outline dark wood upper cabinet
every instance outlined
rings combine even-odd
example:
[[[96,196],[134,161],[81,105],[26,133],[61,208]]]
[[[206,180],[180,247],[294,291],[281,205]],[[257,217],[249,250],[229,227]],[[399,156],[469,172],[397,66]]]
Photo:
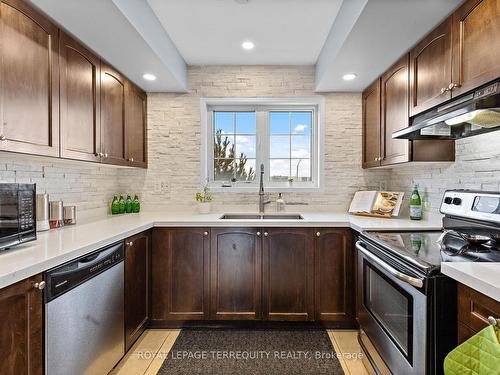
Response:
[[[151,253],[151,231],[146,231],[126,239],[125,242],[125,340],[126,351],[130,348],[134,342],[138,339],[145,329],[150,316],[150,275]]]
[[[43,280],[40,274],[7,287],[0,290],[0,375],[41,375],[43,371],[43,343],[42,328],[43,324],[42,311],[42,291],[35,287],[35,283],[39,283]]]
[[[147,105],[147,98],[146,93],[127,80],[125,87],[125,154],[129,165],[139,167],[147,167],[146,127]]]
[[[211,271],[210,306],[211,310],[210,319],[233,319],[237,320],[258,319],[261,315],[261,289],[262,251],[260,230],[253,228],[217,228],[211,230]]]
[[[205,228],[154,228],[153,233],[152,264],[152,322],[182,320],[202,320],[208,318],[209,294],[209,276],[210,230]]]
[[[28,2],[21,0],[0,0],[0,57],[0,108],[1,112],[0,131],[0,150],[28,153],[49,156],[59,156],[59,82],[58,43],[59,31],[56,25],[30,7]]]
[[[362,167],[365,168],[380,166],[381,152],[380,142],[381,132],[381,106],[380,79],[378,79],[364,91],[362,95],[362,120],[363,132],[362,163]]]
[[[496,78],[500,77],[500,4],[498,0],[470,0],[463,4],[453,15],[453,83],[457,85],[452,92],[453,96],[459,95]]]
[[[314,280],[313,276],[314,270],[314,247],[313,228],[271,228],[264,231],[263,250],[263,318],[269,320],[314,320]]]
[[[61,31],[59,47],[60,59],[60,105],[61,157],[99,162],[101,149],[100,120],[100,59],[81,44],[67,34]]]
[[[354,266],[353,259],[354,255],[352,237],[352,231],[348,228],[323,228],[316,229],[315,248],[315,268],[314,272],[315,276],[315,320],[338,322],[341,325],[353,327],[354,323]]]
[[[125,80],[123,76],[105,63],[101,62],[101,147],[103,155],[102,162],[112,164],[123,165],[127,165],[125,153]]]
[[[452,81],[452,39],[451,16],[429,34],[410,51],[410,116],[413,116],[439,104],[451,98],[451,94],[450,85]]]
[[[391,134],[395,131],[408,127],[409,123],[409,115],[408,111],[409,97],[409,58],[407,54],[381,76],[381,105],[382,109],[381,124],[381,154],[382,156],[381,165],[388,165],[410,161],[410,150],[411,142],[407,140],[393,139]]]

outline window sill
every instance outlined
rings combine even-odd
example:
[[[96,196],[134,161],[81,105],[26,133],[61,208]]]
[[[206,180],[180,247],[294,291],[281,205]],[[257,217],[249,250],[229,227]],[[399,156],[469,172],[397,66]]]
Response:
[[[321,187],[311,184],[307,185],[297,185],[293,186],[287,185],[277,186],[279,185],[267,186],[263,186],[266,193],[273,193],[298,192],[321,192],[325,190]],[[210,184],[209,186],[211,193],[220,193],[224,192],[235,193],[258,193],[259,187],[257,184],[241,185],[238,186],[224,187],[218,184]]]

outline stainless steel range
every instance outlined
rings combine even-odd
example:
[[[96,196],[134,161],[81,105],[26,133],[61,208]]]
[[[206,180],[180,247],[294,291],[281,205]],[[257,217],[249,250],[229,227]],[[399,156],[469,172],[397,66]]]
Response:
[[[445,191],[440,211],[444,214],[442,231],[426,232],[363,232],[356,243],[357,253],[357,308],[360,330],[358,338],[376,372],[399,374],[441,374],[444,356],[457,345],[457,301],[456,282],[440,273],[441,262],[500,262],[500,193],[494,193],[460,190]]]

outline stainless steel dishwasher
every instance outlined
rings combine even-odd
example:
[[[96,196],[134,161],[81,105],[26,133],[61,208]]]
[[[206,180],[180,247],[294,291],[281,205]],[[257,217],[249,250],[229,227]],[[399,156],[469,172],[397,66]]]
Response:
[[[45,340],[46,374],[51,375],[107,374],[117,363],[124,354],[124,250],[123,243],[117,243],[46,272],[45,279],[47,285],[45,297]]]

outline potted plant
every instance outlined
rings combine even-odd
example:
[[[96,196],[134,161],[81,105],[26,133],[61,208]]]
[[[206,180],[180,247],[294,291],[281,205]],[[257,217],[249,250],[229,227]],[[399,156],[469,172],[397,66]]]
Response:
[[[203,214],[207,214],[210,212],[211,208],[211,202],[213,198],[209,188],[206,184],[202,192],[197,192],[195,197],[197,202],[198,202],[198,209],[199,213]]]

